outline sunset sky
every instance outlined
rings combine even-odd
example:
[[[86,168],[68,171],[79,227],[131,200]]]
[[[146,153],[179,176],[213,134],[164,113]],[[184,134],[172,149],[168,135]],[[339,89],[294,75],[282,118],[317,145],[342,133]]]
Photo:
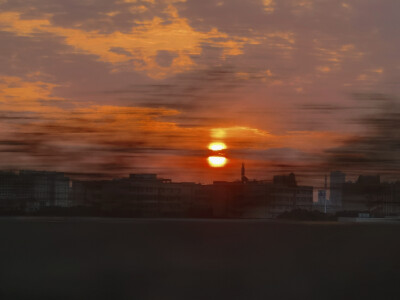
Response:
[[[190,0],[0,0],[0,169],[37,169],[63,171],[77,177],[100,173],[111,177],[137,173],[155,173],[175,181],[193,181],[207,183],[217,180],[239,180],[241,163],[245,161],[248,178],[268,179],[280,172],[295,172],[302,183],[310,183],[312,179],[323,180],[323,175],[332,170],[342,170],[353,176],[360,173],[378,173],[391,178],[398,178],[400,166],[400,22],[399,18],[400,0],[232,0],[226,1]],[[207,161],[210,142],[224,142],[227,148],[223,151],[228,160],[223,168],[211,168]]]

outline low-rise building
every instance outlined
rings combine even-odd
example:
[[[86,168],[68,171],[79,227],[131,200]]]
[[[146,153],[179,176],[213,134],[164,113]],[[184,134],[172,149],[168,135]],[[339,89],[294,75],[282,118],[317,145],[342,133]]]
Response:
[[[64,173],[55,172],[37,171],[23,170],[18,172],[0,172],[0,207],[4,210],[18,210],[33,211],[45,207],[66,207],[70,206],[69,198],[70,188],[70,182],[69,178],[64,176]]]
[[[296,209],[312,210],[313,206],[313,187],[309,186],[298,186],[293,173],[286,176],[284,175],[275,176],[273,182],[267,181],[245,180],[247,181],[225,182],[221,181],[215,182],[212,187],[212,194],[213,212],[215,216],[222,217],[238,217],[243,216],[264,218],[275,217],[282,213]]]
[[[396,215],[400,215],[400,182],[395,183],[381,182],[379,175],[373,176],[360,175],[356,182],[346,182],[343,186],[343,205],[342,209],[345,211],[364,212],[368,212],[375,216]]]
[[[97,181],[73,181],[73,197],[75,205],[94,207],[105,212],[133,216],[181,216],[199,213],[203,214],[209,211],[207,200],[209,199],[206,188],[199,184],[188,182],[175,183],[168,179],[158,178],[156,174],[130,174],[129,178],[123,178],[111,180]]]

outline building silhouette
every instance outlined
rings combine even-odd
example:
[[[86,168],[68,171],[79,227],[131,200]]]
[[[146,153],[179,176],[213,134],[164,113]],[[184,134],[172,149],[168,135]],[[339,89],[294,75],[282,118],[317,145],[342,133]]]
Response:
[[[46,207],[67,207],[71,205],[69,196],[70,192],[70,179],[63,174],[65,173],[56,172],[40,171],[22,170],[18,172],[0,172],[0,209],[12,211],[16,210],[33,211]]]
[[[330,204],[335,207],[341,207],[342,203],[342,193],[343,185],[345,182],[346,175],[340,171],[334,171],[330,173]]]
[[[298,186],[296,180],[295,175],[292,173],[288,175],[274,176],[273,181],[262,181],[252,180],[228,182],[224,181],[215,181],[212,186],[212,195],[213,215],[219,217],[238,217],[243,216],[264,218],[269,217],[275,217],[282,213],[297,209],[311,210],[313,206],[313,187],[309,186]]]
[[[342,209],[346,211],[350,211],[367,212],[375,216],[381,216],[400,215],[400,182],[389,183],[387,182],[381,182],[379,175],[367,176],[361,174],[355,182],[346,182],[343,186],[343,205]]]
[[[112,180],[92,181],[74,181],[72,187],[73,201],[81,206],[92,207],[107,213],[131,216],[151,216],[155,217],[164,216],[181,216],[195,214],[205,214],[210,205],[206,203],[209,198],[204,187],[200,184],[189,182],[174,183],[169,179],[158,178],[156,174],[130,174],[128,178],[121,178]]]
[[[204,217],[239,218],[243,217],[260,218],[272,218],[294,210],[309,210],[316,209],[330,213],[341,211],[354,212],[367,212],[375,216],[400,215],[400,182],[381,182],[379,175],[373,176],[360,175],[355,182],[345,182],[345,174],[339,171],[331,172],[329,209],[327,209],[326,182],[325,178],[325,190],[318,190],[318,203],[313,203],[313,187],[299,185],[294,173],[273,176],[272,180],[251,180],[246,177],[244,164],[241,165],[239,181],[216,181],[211,184],[205,185],[192,182],[174,182],[170,179],[161,178],[154,174],[131,174],[127,177],[108,180],[70,180],[64,173],[56,172],[23,170],[14,172],[8,171],[0,171],[0,213],[30,213],[60,209],[76,208],[99,215],[137,217]]]
[[[29,186],[23,177],[19,176],[18,172],[6,171],[2,171],[0,174],[0,209],[3,211],[20,211],[24,210],[27,203],[30,198],[29,190]]]
[[[327,194],[327,175],[325,175],[324,178],[324,188],[317,191],[317,201],[315,204],[315,208],[326,213],[329,211],[331,211],[330,206],[330,205]]]

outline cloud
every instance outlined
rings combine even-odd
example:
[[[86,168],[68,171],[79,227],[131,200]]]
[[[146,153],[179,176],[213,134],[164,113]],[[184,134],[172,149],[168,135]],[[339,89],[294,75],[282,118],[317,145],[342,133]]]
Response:
[[[58,85],[51,83],[40,81],[27,81],[22,78],[13,76],[0,76],[0,109],[3,111],[12,111],[45,112],[55,112],[60,111],[55,107],[45,107],[39,103],[42,101],[58,101],[63,99],[53,96],[52,92],[54,88],[58,87]]]
[[[20,36],[32,37],[42,34],[49,34],[64,38],[64,43],[72,47],[77,51],[95,55],[101,60],[113,64],[117,71],[119,65],[130,64],[135,70],[144,72],[149,76],[155,78],[161,78],[192,69],[196,65],[191,57],[202,54],[202,45],[206,44],[221,48],[223,52],[223,57],[239,55],[243,53],[242,49],[245,44],[258,42],[253,39],[245,37],[230,36],[214,28],[207,32],[196,31],[189,24],[187,19],[180,17],[175,7],[171,5],[166,8],[167,19],[163,19],[159,17],[137,22],[130,32],[115,31],[107,34],[96,31],[87,31],[79,29],[56,26],[50,22],[51,15],[38,19],[22,19],[20,12],[4,12],[0,14],[0,30],[12,32]],[[174,56],[168,65],[158,62],[157,57],[162,53],[168,52]]]
[[[2,91],[8,94],[2,97],[12,102],[20,97],[31,102],[21,107],[15,106],[13,110],[3,111],[4,115],[0,117],[2,128],[0,132],[0,155],[2,159],[2,167],[15,168],[19,167],[60,170],[78,174],[84,170],[90,170],[95,173],[106,173],[112,176],[120,176],[130,171],[133,164],[138,168],[158,168],[164,172],[188,165],[194,168],[193,172],[205,172],[205,159],[207,155],[207,145],[216,138],[225,140],[232,154],[231,163],[244,158],[261,158],[260,154],[267,149],[289,147],[307,151],[315,151],[315,147],[309,147],[325,137],[327,142],[332,139],[327,133],[305,132],[289,132],[283,135],[275,135],[262,129],[245,126],[221,127],[210,128],[210,121],[199,119],[199,123],[196,127],[182,126],[178,122],[181,112],[175,109],[159,107],[135,107],[108,105],[92,105],[75,103],[71,108],[51,107],[48,102],[37,101],[37,97],[55,102],[67,100],[52,96],[53,84],[39,81],[28,82],[20,78],[7,78],[2,79],[9,85]],[[263,160],[276,162],[278,155],[276,151],[273,157],[266,155]],[[31,98],[25,98],[25,94],[20,92],[21,87],[26,91],[32,91]],[[290,159],[288,152],[282,152],[282,160]]]
[[[94,106],[64,110],[56,114],[52,113],[52,118],[44,118],[42,114],[34,114],[28,118],[23,114],[12,111],[7,112],[4,117],[0,117],[1,126],[0,135],[0,155],[2,159],[1,167],[10,168],[25,168],[54,169],[72,172],[81,172],[88,169],[92,172],[99,172],[111,174],[123,174],[131,164],[133,160],[144,155],[151,157],[152,152],[165,153],[167,149],[180,148],[189,152],[194,141],[189,139],[188,129],[181,129],[176,124],[160,120],[164,117],[177,114],[175,110],[136,107]]]
[[[331,68],[327,66],[319,66],[315,68],[317,69],[316,70],[319,72],[323,73],[327,73],[331,72]]]
[[[399,42],[395,37],[400,1],[321,1],[317,0],[247,1],[235,0],[223,1],[144,1],[100,0],[88,1],[14,0],[0,3],[0,123],[2,165],[50,167],[77,172],[90,169],[105,172],[126,172],[130,169],[169,173],[179,167],[189,167],[193,176],[207,173],[203,150],[213,139],[223,139],[230,147],[232,156],[228,167],[236,168],[238,160],[247,157],[258,170],[287,169],[301,165],[302,170],[318,172],[323,168],[346,166],[351,159],[358,168],[371,165],[371,170],[377,170],[381,160],[383,169],[391,168],[384,157],[396,160],[395,152],[384,152],[376,144],[389,145],[389,137],[380,132],[381,140],[376,135],[371,116],[364,123],[363,116],[381,114],[375,102],[364,99],[360,101],[347,96],[354,91],[389,91],[394,95],[399,94]],[[219,134],[210,136],[212,130]]]
[[[275,4],[274,0],[263,0],[264,10],[268,13],[270,13],[274,11],[275,9]]]
[[[364,126],[363,132],[345,140],[341,146],[327,150],[327,164],[337,168],[348,169],[361,172],[376,172],[389,173],[398,172],[400,165],[400,134],[398,129],[400,126],[400,106],[397,98],[383,94],[356,94],[355,97],[360,101],[370,103],[372,112],[361,118],[355,118],[352,122],[356,122]]]
[[[315,45],[315,49],[316,55],[320,62],[328,65],[318,67],[317,70],[323,72],[322,68],[326,70],[327,68],[332,69],[336,69],[340,68],[345,61],[356,61],[361,59],[365,54],[361,51],[357,50],[355,44],[346,44],[338,46],[331,46],[329,47],[320,45],[322,41],[314,40]]]

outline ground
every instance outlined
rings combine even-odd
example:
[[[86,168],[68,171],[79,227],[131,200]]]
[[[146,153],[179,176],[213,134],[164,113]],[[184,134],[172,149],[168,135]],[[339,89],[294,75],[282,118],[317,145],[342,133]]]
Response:
[[[0,218],[0,299],[219,299],[358,299],[367,298],[398,299],[398,288],[400,264],[400,224],[358,224],[266,221],[260,220],[139,220],[82,218],[76,219],[54,218]]]

